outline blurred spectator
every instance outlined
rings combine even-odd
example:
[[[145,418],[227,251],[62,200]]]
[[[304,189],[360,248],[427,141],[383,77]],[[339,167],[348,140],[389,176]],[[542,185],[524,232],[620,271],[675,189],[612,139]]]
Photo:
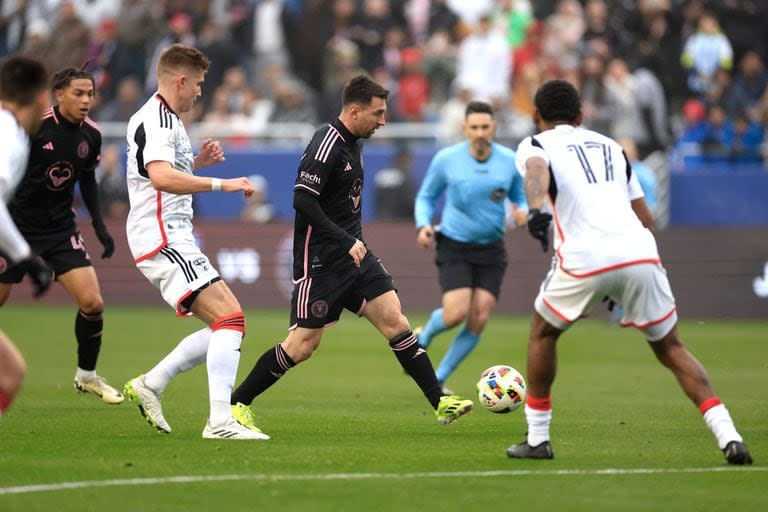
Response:
[[[19,52],[23,55],[45,61],[44,60],[48,47],[48,42],[50,35],[50,26],[44,19],[37,19],[29,23],[26,34]]]
[[[415,197],[415,190],[412,177],[413,156],[407,146],[400,146],[395,157],[392,167],[381,169],[374,175],[376,215],[379,220],[411,220],[413,216],[413,208]]]
[[[77,15],[85,24],[91,30],[96,30],[104,20],[114,20],[118,13],[120,2],[113,0],[73,0],[72,3]]]
[[[677,152],[683,159],[683,164],[694,164],[703,162],[702,149],[702,144],[706,136],[707,128],[706,115],[707,117],[706,107],[699,100],[689,99],[684,104],[681,111],[683,124],[677,142]]]
[[[535,131],[535,127],[533,124],[532,117],[535,107],[533,100],[535,93],[544,82],[544,78],[541,67],[536,61],[528,61],[520,70],[516,75],[511,92],[511,104],[512,116],[510,129],[515,136],[522,138]]]
[[[361,11],[358,16],[355,31],[352,37],[360,51],[360,65],[367,70],[372,70],[384,65],[383,45],[384,38],[388,31],[395,26],[395,20],[391,12],[388,0],[363,0]]]
[[[766,72],[763,60],[757,52],[753,51],[747,51],[742,57],[739,63],[738,71],[733,78],[733,84],[734,94],[739,97],[743,97],[746,102],[745,108],[750,110],[755,120],[757,117],[757,106],[768,86],[768,72]]]
[[[225,73],[228,69],[237,67],[241,63],[239,51],[222,29],[220,25],[211,21],[207,21],[203,24],[197,44],[200,50],[209,58],[211,62],[206,75],[204,90],[213,91],[221,85]],[[201,99],[206,107],[210,103],[212,95],[203,94]]]
[[[285,6],[283,0],[262,0],[254,2],[252,22],[253,30],[253,55],[254,61],[252,66],[254,78],[260,76],[265,66],[274,63],[281,63],[287,67],[290,63],[286,34],[293,30],[293,19],[290,12]]]
[[[155,70],[161,54],[164,49],[174,44],[178,43],[189,46],[195,46],[197,39],[192,29],[192,19],[187,13],[176,13],[168,21],[166,35],[159,40],[154,49],[149,69]],[[153,72],[146,75],[146,93],[151,93],[157,89],[157,75]]]
[[[682,66],[689,70],[688,86],[693,91],[700,94],[706,93],[718,68],[731,69],[733,62],[733,51],[728,39],[720,30],[719,22],[712,13],[704,12],[699,19],[697,31],[687,39],[681,58]]]
[[[317,114],[312,102],[305,96],[305,92],[300,83],[293,79],[285,78],[277,83],[274,87],[272,93],[274,104],[269,122],[278,122],[308,123],[313,124],[317,123]]]
[[[28,0],[4,0],[0,5],[0,58],[19,49],[23,43],[27,20],[26,12]]]
[[[730,149],[729,158],[735,163],[759,163],[762,159],[762,148],[764,137],[764,127],[759,123],[754,121],[745,113],[741,113],[733,120],[732,127],[732,131],[726,135],[726,142]]]
[[[711,105],[720,104],[725,110],[729,117],[733,117],[749,108],[750,101],[743,89],[735,89],[733,82],[733,78],[728,70],[723,69],[719,69],[715,74],[711,84],[703,99],[706,101],[707,105]]]
[[[423,121],[430,94],[430,86],[426,76],[422,69],[422,62],[421,51],[417,48],[411,47],[403,50],[402,55],[402,69],[398,84],[398,100],[397,108],[400,118],[407,122],[419,122]]]
[[[631,166],[633,174],[637,176],[639,182],[645,196],[645,200],[654,218],[658,210],[657,199],[657,181],[656,176],[653,170],[639,158],[636,143],[630,138],[623,138],[618,140]]]
[[[127,187],[124,169],[122,165],[124,158],[117,144],[107,144],[102,148],[101,160],[97,171],[97,175],[101,211],[105,218],[122,219],[126,218],[129,208]]]
[[[727,114],[723,107],[719,105],[712,105],[709,108],[705,125],[704,135],[701,142],[703,155],[708,162],[726,162],[730,153],[730,143],[733,138],[733,128],[732,123],[728,118]]]
[[[466,106],[472,99],[472,91],[468,89],[459,89],[459,91],[447,101],[442,106],[439,112],[438,125],[436,131],[438,141],[443,147],[464,140],[463,124],[465,120]]]
[[[447,0],[446,4],[453,12],[457,14],[460,20],[470,26],[477,24],[484,17],[490,16],[494,6],[494,0],[474,0],[470,1],[464,0]]]
[[[263,176],[258,174],[249,176],[249,179],[254,186],[254,193],[249,197],[245,198],[245,203],[240,213],[240,220],[244,222],[263,224],[268,222],[274,218],[274,206],[268,202],[268,182]]]
[[[499,0],[497,4],[493,17],[495,26],[505,35],[508,44],[510,48],[515,49],[524,44],[529,27],[533,21],[533,17],[531,11],[531,5],[529,0]]]
[[[85,51],[84,60],[88,64],[85,68],[94,75],[99,101],[108,101],[114,98],[117,85],[114,81],[114,71],[113,66],[115,53],[118,48],[117,25],[113,19],[103,19],[96,30],[92,30],[92,38]]]
[[[544,24],[537,20],[529,25],[523,44],[514,49],[513,54],[513,69],[512,76],[516,77],[523,67],[528,63],[534,61],[542,66],[542,69],[546,69],[547,64],[541,58],[541,47],[544,30]]]
[[[581,58],[579,85],[582,101],[583,123],[588,128],[603,133],[611,133],[611,127],[612,113],[604,78],[606,70],[606,58],[591,47]]]
[[[461,89],[470,89],[473,99],[488,101],[498,108],[508,95],[511,76],[511,53],[502,34],[496,30],[492,29],[489,16],[485,15],[481,17],[475,26],[473,32],[463,40],[460,44],[457,56],[457,65],[456,88]]]
[[[383,34],[383,42],[381,51],[382,61],[381,65],[385,67],[391,75],[395,76],[399,74],[401,67],[401,51],[405,48],[408,41],[407,35],[402,27],[398,26],[392,26]],[[382,66],[376,66],[368,69],[376,69]]]
[[[103,105],[100,109],[98,115],[99,122],[127,122],[134,113],[141,107],[144,102],[141,86],[136,78],[131,76],[123,79],[118,85],[116,97],[111,101]]]
[[[546,27],[542,44],[542,52],[545,57],[552,60],[558,70],[573,68],[578,59],[582,38],[586,29],[582,7],[577,0],[560,0],[557,5],[555,13],[546,19]]]
[[[450,35],[443,31],[437,31],[431,35],[424,48],[424,70],[430,86],[430,102],[441,106],[450,97],[451,85],[456,73],[456,47],[452,45]]]
[[[432,0],[429,10],[428,31],[425,37],[430,37],[437,32],[443,32],[451,36],[451,41],[455,43],[458,39],[461,32],[465,30],[466,25],[448,4],[447,0]],[[413,36],[416,41],[424,41],[425,38]]]
[[[79,18],[71,1],[65,0],[59,4],[57,20],[51,28],[51,37],[48,41],[48,45],[44,58],[50,70],[59,70],[68,67],[79,68],[83,66],[85,52],[90,40],[90,31],[83,21]]]

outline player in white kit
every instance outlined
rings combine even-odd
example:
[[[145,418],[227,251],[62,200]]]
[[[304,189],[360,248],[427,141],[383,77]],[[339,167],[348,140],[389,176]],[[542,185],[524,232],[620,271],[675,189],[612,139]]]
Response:
[[[554,79],[541,86],[536,94],[534,120],[541,133],[523,140],[517,149],[516,166],[523,176],[529,208],[528,225],[530,233],[548,250],[550,222],[554,219],[554,251],[553,266],[543,282],[536,300],[529,341],[527,366],[528,392],[525,409],[528,431],[526,442],[508,447],[507,453],[510,458],[553,458],[550,443],[551,400],[550,393],[556,370],[556,342],[560,335],[605,296],[623,307],[622,325],[636,327],[642,331],[660,362],[674,373],[685,393],[698,407],[730,464],[752,464],[752,459],[727,410],[715,394],[704,368],[686,348],[678,337],[675,301],[651,231],[652,219],[636,177],[620,146],[610,138],[580,127],[582,117],[579,93],[569,82]]]
[[[11,57],[6,60],[0,69],[0,199],[0,248],[8,257],[9,261],[0,257],[0,272],[11,266],[22,267],[33,283],[36,297],[45,292],[51,284],[51,272],[45,264],[31,253],[30,247],[14,224],[6,206],[25,173],[30,149],[29,135],[36,132],[42,121],[42,115],[50,103],[47,72],[41,62],[25,57]],[[7,410],[22,384],[26,371],[26,364],[19,350],[0,329],[0,416]]]
[[[161,432],[170,433],[171,429],[163,414],[160,400],[164,389],[173,377],[202,363],[207,365],[210,406],[210,415],[202,434],[204,438],[225,439],[269,439],[256,428],[246,428],[231,416],[230,397],[239,361],[241,341],[245,333],[245,317],[237,300],[209,260],[198,248],[192,230],[192,194],[211,191],[242,192],[248,197],[255,189],[247,178],[221,179],[195,176],[193,171],[224,161],[224,153],[219,143],[209,140],[203,142],[197,155],[193,155],[191,144],[179,114],[189,111],[199,95],[210,62],[198,49],[176,44],[162,51],[157,68],[158,90],[131,118],[128,124],[128,153],[127,176],[130,206],[126,229],[129,244],[136,266],[160,291],[165,301],[175,309],[178,316],[195,315],[208,325],[183,339],[173,351],[148,372],[125,383],[124,394],[135,403],[149,424]]]

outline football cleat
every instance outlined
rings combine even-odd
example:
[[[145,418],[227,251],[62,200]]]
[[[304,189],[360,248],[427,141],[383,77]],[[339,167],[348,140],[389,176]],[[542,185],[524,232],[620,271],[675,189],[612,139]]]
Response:
[[[728,443],[726,447],[722,450],[728,463],[736,465],[750,465],[754,462],[744,443],[737,441],[732,441]]]
[[[260,431],[257,432],[248,428],[240,423],[231,416],[227,422],[219,426],[213,427],[207,422],[202,433],[202,437],[206,439],[221,439],[244,440],[267,440],[271,438]]]
[[[144,374],[127,382],[124,387],[123,392],[128,398],[128,399],[136,404],[142,417],[144,417],[148,424],[163,433],[171,434],[171,427],[165,419],[163,415],[161,403],[162,395],[157,393],[144,384]]]
[[[261,429],[256,426],[256,418],[249,406],[239,402],[236,404],[231,406],[231,415],[238,423],[252,431],[265,435]],[[268,435],[265,439],[269,439]]]
[[[545,459],[553,459],[554,455],[549,441],[545,441],[534,447],[532,447],[526,442],[509,446],[507,449],[507,453],[508,457],[513,458]]]
[[[121,404],[124,400],[124,396],[121,392],[109,385],[103,377],[95,375],[90,379],[79,379],[76,375],[74,379],[74,386],[77,391],[81,393],[91,393],[101,398],[104,403],[113,404]]]
[[[435,413],[437,420],[440,424],[446,425],[454,422],[462,416],[468,414],[473,409],[473,402],[458,395],[447,395],[441,397],[438,407],[435,411]]]

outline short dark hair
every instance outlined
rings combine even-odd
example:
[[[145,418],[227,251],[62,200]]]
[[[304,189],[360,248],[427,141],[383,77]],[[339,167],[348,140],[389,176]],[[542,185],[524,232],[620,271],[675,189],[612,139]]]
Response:
[[[572,122],[576,121],[581,112],[581,102],[579,94],[574,85],[564,80],[549,80],[542,85],[535,94],[534,103],[542,119],[549,122],[559,121]]]
[[[7,59],[0,69],[0,100],[24,106],[34,103],[37,96],[41,91],[46,89],[48,84],[48,73],[44,65],[38,60],[22,56],[15,56]]]
[[[344,87],[342,93],[342,105],[345,106],[355,103],[366,105],[370,104],[373,98],[376,97],[386,100],[389,94],[389,91],[373,80],[365,75],[359,75],[352,78]]]
[[[59,90],[64,89],[71,84],[72,80],[79,79],[85,79],[90,81],[96,90],[95,80],[93,74],[83,69],[78,69],[73,67],[69,67],[55,73],[51,79],[51,90],[55,92]]]
[[[487,113],[492,117],[494,116],[493,107],[489,103],[481,101],[474,100],[469,102],[465,110],[465,120],[470,114],[477,113]]]
[[[210,65],[210,61],[201,51],[196,48],[176,43],[170,46],[161,52],[157,67],[158,74],[170,71],[179,71],[180,68],[185,68],[189,70],[194,70],[207,71]]]

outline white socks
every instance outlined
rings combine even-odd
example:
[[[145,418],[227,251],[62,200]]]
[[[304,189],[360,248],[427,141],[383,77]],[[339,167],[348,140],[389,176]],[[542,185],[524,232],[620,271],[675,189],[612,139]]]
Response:
[[[237,330],[227,329],[216,329],[211,335],[206,359],[208,371],[210,410],[209,425],[213,427],[218,426],[226,422],[230,416],[230,402],[232,390],[235,382],[240,355],[240,350],[243,334]]]
[[[78,367],[76,372],[76,376],[79,381],[89,381],[93,380],[96,375],[95,370],[87,371],[89,370],[84,370]]]
[[[725,405],[722,403],[708,409],[703,415],[704,420],[717,439],[718,444],[721,450],[725,448],[731,441],[743,442],[743,439],[737,431],[730,415]]]
[[[531,408],[526,403],[524,410],[528,426],[527,442],[530,447],[535,447],[546,441],[550,441],[550,433],[549,429],[552,416],[552,408],[544,411]]]
[[[145,375],[144,380],[145,385],[159,394],[161,394],[170,381],[177,375],[205,362],[209,344],[212,332],[210,328],[204,328],[189,335],[180,342],[170,353]]]

